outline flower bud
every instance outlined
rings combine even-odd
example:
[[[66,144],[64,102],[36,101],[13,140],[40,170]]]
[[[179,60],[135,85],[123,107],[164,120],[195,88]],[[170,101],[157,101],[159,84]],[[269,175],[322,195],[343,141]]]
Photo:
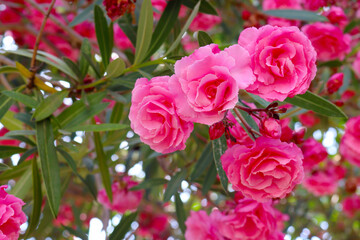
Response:
[[[136,0],[104,0],[103,3],[106,9],[107,13],[107,14],[111,19],[113,21],[125,14],[127,12],[133,12],[135,8],[135,4]]]
[[[328,81],[326,85],[327,86],[327,90],[329,94],[332,94],[338,91],[343,84],[344,73],[337,73],[333,75],[332,75]]]
[[[278,120],[277,120],[273,118],[268,118],[264,120],[263,120],[260,127],[260,133],[264,136],[271,138],[278,139],[281,137],[281,126]]]
[[[223,122],[221,120],[220,122],[214,123],[214,124],[210,126],[209,131],[209,135],[211,140],[214,140],[219,138],[223,135],[225,131],[225,127]]]

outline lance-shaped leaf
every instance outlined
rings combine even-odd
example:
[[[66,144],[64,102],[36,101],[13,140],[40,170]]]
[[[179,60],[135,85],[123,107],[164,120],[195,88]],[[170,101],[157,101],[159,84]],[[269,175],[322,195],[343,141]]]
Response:
[[[98,6],[96,4],[94,10],[95,23],[95,27],[96,35],[103,63],[105,67],[107,67],[109,63],[110,58],[112,49],[110,42],[113,39],[110,39],[110,34],[106,18],[105,18],[103,10]]]
[[[203,0],[199,1],[200,0],[183,0],[183,5],[184,5],[192,9],[195,7],[198,2],[201,2],[200,9],[199,7],[199,12],[200,12],[213,15],[218,15],[218,14],[214,6],[213,6],[207,1]]]
[[[0,158],[5,158],[10,157],[15,154],[25,152],[27,149],[19,147],[11,146],[0,145]]]
[[[203,196],[207,196],[206,195],[210,189],[213,184],[214,184],[216,180],[217,172],[216,167],[214,162],[213,161],[204,179],[203,184],[202,192]]]
[[[113,78],[117,77],[121,75],[125,69],[125,64],[123,60],[119,58],[115,59],[116,60],[111,61],[107,67],[106,72],[107,73],[106,77],[109,78]]]
[[[213,43],[213,40],[211,38],[206,32],[202,31],[198,31],[198,42],[200,47],[203,46],[209,45],[209,44]]]
[[[80,126],[69,128],[64,129],[64,130],[72,132],[79,131],[83,131],[90,132],[88,131],[94,132],[113,131],[125,129],[130,127],[129,126],[124,124],[117,124],[109,123],[105,123],[103,124],[96,124]]]
[[[175,174],[171,179],[168,184],[164,194],[164,202],[168,202],[175,193],[177,192],[181,185],[181,182],[186,178],[187,174],[187,170],[185,169],[183,169],[183,170]]]
[[[129,230],[132,223],[133,222],[134,222],[137,216],[138,212],[135,212],[127,215],[123,215],[120,222],[115,228],[111,235],[109,236],[109,240],[115,240],[124,239],[124,238],[126,234]]]
[[[299,20],[311,22],[326,22],[329,20],[324,16],[320,15],[315,12],[311,11],[300,10],[286,9],[278,9],[276,10],[270,10],[264,11],[264,14],[271,16],[283,18],[293,20]]]
[[[220,158],[223,155],[227,148],[226,140],[224,136],[220,137],[220,138],[213,140],[212,141],[213,154],[216,167],[218,173],[220,178],[220,181],[225,191],[227,192],[228,179],[222,165]]]
[[[2,118],[6,113],[9,109],[13,103],[14,101],[9,97],[4,95],[0,95],[0,121]]]
[[[34,117],[36,121],[40,121],[48,117],[56,110],[60,107],[63,102],[64,98],[70,93],[67,91],[60,91],[62,92],[57,92],[51,95],[45,99],[39,104],[34,113],[33,117]]]
[[[179,193],[175,193],[175,200],[176,214],[179,226],[183,234],[185,234],[186,228],[185,224],[186,216],[186,215],[183,203],[180,197]]]
[[[18,92],[12,91],[2,91],[1,93],[17,101],[22,103],[27,106],[32,108],[36,108],[37,107],[39,103],[33,98],[29,96]]]
[[[134,65],[135,65],[142,62],[150,46],[153,29],[153,12],[152,7],[151,0],[144,0],[141,6],[138,28],[137,32],[136,47]]]
[[[151,179],[145,179],[144,181],[137,185],[131,188],[130,190],[133,191],[144,189],[148,189],[154,187],[168,183],[168,180],[161,178],[153,178]]]
[[[200,157],[197,161],[193,170],[190,177],[191,179],[191,181],[193,181],[200,177],[203,172],[208,168],[213,161],[213,156],[210,142],[209,144],[206,145]]]
[[[285,99],[285,102],[310,110],[311,110],[322,115],[332,117],[347,118],[346,114],[339,108],[335,105],[327,100],[315,94],[308,91],[305,94],[301,95],[297,95],[294,97]]]
[[[54,144],[54,140],[53,129],[49,118],[43,120],[36,123],[36,134],[38,151],[40,158],[40,163],[43,180],[45,184],[45,187],[50,208],[53,215],[56,218],[59,208],[61,196],[61,191],[60,187],[61,183],[60,178],[60,169],[58,159],[56,153]]]

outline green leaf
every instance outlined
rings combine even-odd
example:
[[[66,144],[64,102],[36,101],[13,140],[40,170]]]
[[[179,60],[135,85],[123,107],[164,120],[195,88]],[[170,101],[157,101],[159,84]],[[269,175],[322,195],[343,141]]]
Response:
[[[105,68],[108,66],[112,50],[110,42],[111,41],[110,36],[109,30],[106,18],[105,18],[103,10],[98,6],[96,5],[94,9],[95,25],[95,27],[96,35],[103,63]]]
[[[349,33],[351,30],[360,25],[360,19],[356,19],[354,20],[353,20],[345,27],[344,32],[345,33]]]
[[[204,149],[200,157],[197,161],[193,170],[190,177],[191,181],[194,181],[199,178],[204,171],[208,168],[213,161],[213,157],[211,149],[211,145],[209,142]]]
[[[17,180],[17,181],[14,188],[10,191],[11,194],[21,199],[23,199],[26,197],[32,186],[32,182],[31,180],[32,176],[32,172],[30,168],[28,168],[21,176],[21,178]]]
[[[327,100],[315,94],[308,91],[305,94],[301,95],[297,95],[294,97],[285,99],[285,102],[313,111],[322,115],[332,117],[347,118],[346,114],[340,109],[335,105]]]
[[[73,27],[83,22],[84,21],[89,19],[93,12],[94,6],[97,5],[102,4],[100,3],[104,0],[97,0],[95,1],[87,7],[81,12],[69,23],[69,27]]]
[[[10,136],[4,135],[6,136],[0,137],[0,140],[4,140],[13,139],[18,140],[22,142],[24,142],[32,146],[35,146],[36,145],[33,141],[28,138],[24,136]]]
[[[277,10],[269,10],[262,12],[265,14],[269,16],[278,17],[293,20],[300,20],[310,22],[326,22],[329,20],[324,16],[320,15],[315,12],[311,11],[300,10],[286,9],[279,9]]]
[[[134,47],[136,44],[136,31],[132,25],[130,21],[125,18],[120,18],[118,22],[118,24],[122,30],[131,42]]]
[[[35,157],[32,161],[32,174],[33,194],[33,203],[31,216],[29,220],[29,224],[26,232],[25,237],[26,238],[35,230],[38,225],[40,219],[42,202],[42,196],[41,181],[38,167],[36,158]]]
[[[172,52],[172,51],[176,49],[176,48],[179,44],[183,36],[188,29],[193,20],[197,14],[199,10],[200,4],[201,2],[199,1],[195,6],[193,10],[185,24],[177,37],[173,43],[169,48],[165,54],[163,55],[166,56]]]
[[[131,188],[130,190],[133,191],[144,189],[148,189],[154,187],[168,183],[168,180],[160,178],[152,178],[150,179],[145,179],[144,181],[137,185]]]
[[[85,57],[84,56],[84,55],[91,56],[91,45],[88,39],[86,38],[84,38],[84,39],[81,46],[81,52],[79,62],[79,67],[81,74],[82,78],[84,78],[88,72],[89,67],[89,63]]]
[[[224,136],[221,137],[217,139],[213,140],[212,141],[212,146],[214,159],[217,171],[219,175],[220,179],[220,181],[226,193],[227,191],[228,179],[222,165],[220,158],[223,155],[227,148],[226,140]]]
[[[0,97],[0,121],[2,118],[6,113],[9,109],[13,103],[14,101],[9,97],[1,94]]]
[[[175,193],[177,192],[181,185],[181,182],[186,178],[187,174],[187,170],[185,169],[183,169],[183,170],[175,174],[171,179],[168,184],[164,194],[164,202],[168,202]]]
[[[175,24],[177,20],[181,5],[182,0],[177,0],[179,1],[169,1],[165,9],[162,14],[160,19],[152,35],[152,39],[151,42],[150,47],[146,56],[145,59],[148,58],[158,50],[163,43],[167,38]]]
[[[1,181],[6,180],[8,180],[16,178],[24,174],[24,173],[29,167],[31,163],[31,161],[27,161],[25,162],[5,171],[0,174],[0,179]]]
[[[106,156],[104,152],[100,136],[100,134],[96,132],[94,132],[94,139],[95,147],[97,158],[99,168],[103,184],[107,194],[110,200],[111,203],[112,201],[112,195],[111,180],[108,165],[107,167]]]
[[[60,184],[61,186],[60,175],[60,169],[59,164],[56,153],[54,143],[54,139],[52,126],[49,118],[43,120],[36,123],[36,133],[37,145],[40,158],[42,177],[44,182],[48,200],[51,211],[54,217],[56,218],[59,208],[61,196],[61,191]]]
[[[83,131],[90,132],[88,131],[94,132],[113,131],[125,129],[130,127],[129,126],[124,124],[117,124],[109,123],[105,123],[103,124],[96,124],[90,125],[78,126],[70,128],[63,129],[63,130],[71,132],[79,131]]]
[[[0,163],[0,171],[4,171],[10,169],[11,169],[11,167],[3,163]]]
[[[5,134],[5,136],[12,136],[25,135],[32,136],[30,135],[35,135],[36,133],[36,131],[34,130],[13,130],[15,131],[11,131]]]
[[[10,157],[15,154],[24,152],[28,149],[12,146],[10,146],[0,145],[0,158],[5,158]]]
[[[27,106],[32,108],[36,108],[37,107],[39,103],[33,98],[21,93],[13,91],[2,91],[1,93],[17,101],[22,103]]]
[[[137,33],[136,46],[134,65],[141,63],[143,61],[146,54],[150,46],[153,29],[153,12],[152,7],[151,0],[144,0],[142,3],[139,20]]]
[[[211,38],[206,32],[202,31],[198,31],[198,42],[200,47],[208,45],[214,42],[213,41]]]
[[[179,193],[175,193],[175,200],[176,214],[178,223],[181,230],[183,234],[185,234],[186,228],[185,221],[187,217],[186,216],[186,215],[183,203],[180,197]]]
[[[109,240],[117,240],[124,239],[124,238],[126,234],[129,230],[132,223],[133,222],[134,222],[137,216],[138,212],[135,212],[127,215],[123,215],[120,222],[115,228],[114,230],[109,237]]]
[[[262,107],[265,108],[271,103],[258,96],[254,94],[249,93],[247,92],[248,95],[256,102]]]
[[[322,62],[318,64],[318,67],[339,67],[345,64],[344,63],[343,61],[335,60],[331,60],[333,61]]]
[[[22,154],[19,160],[18,165],[22,164],[26,159],[34,153],[37,152],[37,147],[33,147],[35,148],[32,148],[28,150]]]
[[[41,102],[40,103],[38,107],[36,109],[33,116],[34,117],[36,121],[40,121],[48,117],[56,110],[60,107],[63,102],[64,98],[70,93],[67,91],[60,91],[62,92],[57,92],[49,96]]]
[[[113,78],[117,77],[121,75],[125,69],[125,64],[123,60],[119,58],[116,59],[110,62],[106,70],[107,75],[105,76],[108,78]]]
[[[79,80],[78,81],[82,79],[82,74],[77,64],[75,63],[70,59],[66,57],[61,58],[63,59],[63,60],[74,73],[76,74],[77,78],[75,78],[75,80]]]
[[[110,123],[116,123],[120,122],[123,112],[124,108],[124,104],[118,102],[116,103],[115,103],[114,107],[113,107],[110,119]]]
[[[23,128],[23,123],[16,118],[19,115],[17,114],[16,114],[12,111],[7,111],[1,120],[1,122],[7,129],[11,131],[15,130],[19,130]]]
[[[202,195],[205,196],[208,192],[213,184],[214,184],[216,180],[217,172],[215,164],[213,161],[207,173],[203,182]]]
[[[63,225],[64,230],[65,229],[71,234],[83,240],[88,240],[88,235],[85,233],[79,230],[76,230],[70,227],[66,226]]]
[[[0,69],[0,74],[7,73],[13,73],[17,72],[16,73],[20,71],[15,67],[11,66],[1,66]]]
[[[192,9],[195,7],[198,2],[201,2],[200,9],[199,7],[199,12],[200,12],[213,15],[218,15],[218,14],[214,6],[213,6],[208,2],[204,0],[201,1],[197,0],[183,0],[183,5],[184,5]]]
[[[96,191],[94,191],[93,187],[89,185],[87,181],[78,173],[76,164],[74,160],[70,154],[63,149],[59,147],[57,147],[56,150],[61,154],[68,164],[72,170],[75,175],[83,182],[85,186],[87,186],[91,194],[93,195],[94,199],[97,199],[97,195]]]

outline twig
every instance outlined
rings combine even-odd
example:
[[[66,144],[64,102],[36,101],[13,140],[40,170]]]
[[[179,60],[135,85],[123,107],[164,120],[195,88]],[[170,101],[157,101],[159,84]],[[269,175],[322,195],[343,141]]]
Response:
[[[6,88],[4,89],[11,90],[12,90],[12,88],[8,82],[3,74],[0,74],[0,78],[1,84]]]
[[[50,15],[52,9],[54,5],[56,0],[52,0],[52,1],[44,17],[43,21],[36,39],[35,45],[34,46],[32,60],[31,58],[30,70],[32,73],[31,77],[29,78],[30,82],[29,84],[29,88],[32,88],[34,84],[35,75],[36,71],[35,67],[36,61],[36,57],[40,42],[46,23],[47,20]]]
[[[235,113],[245,127],[248,132],[252,135],[253,139],[257,139],[256,138],[254,134],[255,131],[257,133],[255,134],[262,135],[256,131],[250,127],[250,126],[246,121],[241,114],[238,109],[235,108],[233,109]]]

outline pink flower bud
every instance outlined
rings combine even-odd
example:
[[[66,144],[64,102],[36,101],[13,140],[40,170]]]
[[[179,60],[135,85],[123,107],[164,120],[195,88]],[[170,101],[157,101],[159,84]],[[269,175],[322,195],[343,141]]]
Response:
[[[279,139],[281,136],[281,132],[282,128],[279,122],[280,121],[273,118],[268,118],[264,120],[263,120],[260,126],[260,133],[265,136],[271,138]]]
[[[343,84],[344,73],[337,73],[333,75],[332,75],[328,81],[326,85],[327,86],[327,90],[329,94],[332,94],[338,91]]]
[[[219,138],[223,135],[225,131],[225,127],[222,121],[218,122],[210,126],[209,131],[209,135],[211,140],[214,140]]]
[[[135,8],[135,4],[136,0],[104,0],[103,5],[104,3],[105,9],[106,7],[107,14],[113,21],[125,14],[127,12],[133,12]]]

